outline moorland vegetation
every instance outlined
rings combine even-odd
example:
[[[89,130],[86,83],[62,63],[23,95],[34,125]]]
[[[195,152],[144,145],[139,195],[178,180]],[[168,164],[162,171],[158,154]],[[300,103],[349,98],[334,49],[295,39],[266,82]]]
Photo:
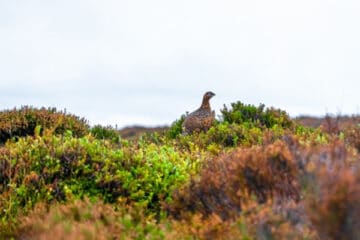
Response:
[[[51,108],[24,107],[0,112],[0,239],[84,239],[360,239],[360,126],[357,119],[343,127],[330,120],[318,127],[308,127],[293,119],[284,111],[263,105],[255,106],[237,102],[223,107],[213,127],[206,132],[183,135],[181,126],[185,115],[176,120],[169,128],[145,134],[130,139],[124,138],[118,130],[110,126],[90,126],[85,119]]]

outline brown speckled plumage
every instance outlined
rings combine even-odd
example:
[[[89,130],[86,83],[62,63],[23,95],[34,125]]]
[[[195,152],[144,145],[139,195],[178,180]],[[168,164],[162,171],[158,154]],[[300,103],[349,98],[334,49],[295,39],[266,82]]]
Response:
[[[186,116],[182,126],[183,128],[183,133],[185,134],[189,134],[194,132],[207,131],[213,124],[215,117],[215,112],[211,110],[209,100],[216,95],[212,92],[206,92],[203,97],[203,100],[201,105],[200,108]]]

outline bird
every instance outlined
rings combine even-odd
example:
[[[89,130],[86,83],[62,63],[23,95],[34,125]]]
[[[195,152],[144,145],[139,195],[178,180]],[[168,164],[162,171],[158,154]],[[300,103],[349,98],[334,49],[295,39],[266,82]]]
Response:
[[[211,111],[210,103],[209,102],[210,99],[215,96],[215,93],[209,91],[204,94],[201,106],[198,109],[191,113],[186,116],[182,125],[183,134],[185,135],[190,134],[196,132],[198,133],[202,131],[206,131],[205,132],[209,130],[213,124],[215,119],[215,111]]]

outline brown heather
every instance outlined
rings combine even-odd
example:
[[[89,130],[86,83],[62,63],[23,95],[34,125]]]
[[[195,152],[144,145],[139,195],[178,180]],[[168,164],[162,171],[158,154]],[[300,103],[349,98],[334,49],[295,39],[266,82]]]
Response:
[[[319,235],[320,239],[360,239],[360,187],[360,157],[358,153],[347,147],[340,141],[336,141],[325,147],[319,151],[320,153],[317,158],[311,157],[311,161],[307,163],[307,178],[309,186],[305,200],[307,214],[313,224]]]
[[[301,143],[294,137],[289,136],[268,145],[245,148],[240,147],[217,158],[209,159],[203,168],[199,178],[194,178],[189,185],[175,193],[173,204],[167,208],[170,214],[177,219],[186,219],[191,222],[193,214],[199,214],[206,225],[210,221],[219,221],[223,224],[227,223],[228,231],[235,231],[230,227],[241,219],[241,223],[246,225],[247,233],[260,239],[360,239],[360,157],[356,149],[335,137],[331,137],[328,143],[322,145],[317,142]],[[213,236],[227,236],[217,232]],[[226,230],[219,227],[219,231],[226,232]]]
[[[38,204],[34,209],[30,215],[21,218],[21,224],[18,231],[17,239],[37,239],[41,240],[52,239],[67,239],[71,240],[80,239],[109,239],[109,236],[113,236],[121,233],[122,229],[121,225],[116,223],[116,212],[112,209],[110,205],[105,205],[100,202],[94,204],[87,200],[85,201],[79,201],[72,203],[51,207],[45,204]]]
[[[330,174],[328,174],[328,170],[321,167],[317,176],[319,185],[317,190],[307,198],[307,208],[310,219],[314,225],[321,239],[359,239],[360,235],[360,181],[359,174],[355,174],[351,169],[343,168],[338,169]]]
[[[293,157],[287,146],[284,142],[278,141],[273,144],[265,146],[256,146],[249,148],[239,148],[230,153],[224,154],[218,158],[210,159],[205,165],[200,174],[200,178],[192,180],[188,186],[175,193],[174,202],[168,211],[177,218],[181,217],[185,209],[191,212],[197,212],[206,217],[215,214],[219,215],[224,220],[238,216],[242,209],[242,205],[255,196],[259,203],[264,203],[269,199],[275,198],[280,201],[291,199],[296,201],[300,201],[300,194],[297,179],[297,166]]]

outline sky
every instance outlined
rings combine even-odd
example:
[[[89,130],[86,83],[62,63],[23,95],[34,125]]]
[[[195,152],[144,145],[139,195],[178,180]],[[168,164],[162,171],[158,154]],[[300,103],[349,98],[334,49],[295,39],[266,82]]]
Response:
[[[216,93],[210,104],[218,115],[222,107],[236,101],[257,105],[261,103],[285,110],[293,117],[301,115],[360,114],[359,92],[360,88],[360,2],[355,0],[192,0],[104,0],[0,0],[0,110],[29,105],[37,107],[55,107],[88,119],[91,125],[100,124],[122,127],[132,125],[156,126],[170,124],[184,113],[193,111],[199,107],[204,93],[210,90]]]

